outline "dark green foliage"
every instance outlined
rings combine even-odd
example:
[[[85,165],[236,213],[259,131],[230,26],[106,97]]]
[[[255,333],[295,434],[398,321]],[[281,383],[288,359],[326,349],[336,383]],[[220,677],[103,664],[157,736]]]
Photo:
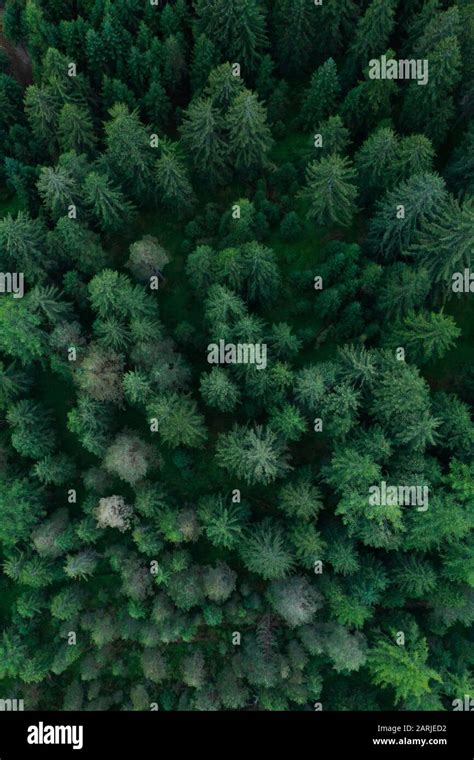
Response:
[[[306,186],[304,193],[310,204],[308,216],[316,219],[319,224],[336,224],[347,227],[351,222],[356,209],[355,200],[357,196],[357,189],[352,182],[355,177],[355,172],[352,168],[348,159],[333,155],[318,162],[311,163],[306,169]]]
[[[474,26],[472,3],[459,0],[325,0],[319,5],[310,0],[114,0],[5,0],[1,24],[8,41],[0,58],[0,537],[1,592],[0,671],[3,693],[24,696],[25,710],[210,711],[419,710],[449,711],[471,691],[473,602],[472,508],[474,504],[473,329]],[[428,60],[428,81],[373,78],[373,60]]]

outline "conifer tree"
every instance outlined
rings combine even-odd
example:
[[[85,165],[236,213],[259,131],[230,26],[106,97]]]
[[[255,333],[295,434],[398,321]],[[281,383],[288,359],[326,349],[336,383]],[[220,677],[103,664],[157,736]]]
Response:
[[[370,225],[369,236],[369,243],[374,251],[381,257],[385,259],[393,259],[406,252],[414,241],[417,233],[424,223],[434,219],[447,199],[447,194],[444,181],[436,174],[418,174],[412,176],[409,180],[400,184],[386,194],[385,198],[378,202],[375,213]]]
[[[242,430],[236,427],[229,433],[221,434],[217,443],[216,455],[218,464],[229,472],[244,480],[248,483],[269,483],[280,477],[292,468],[287,462],[288,457],[286,447],[272,431],[258,426],[253,429]]]
[[[428,53],[429,69],[428,83],[424,86],[418,86],[417,82],[412,82],[407,91],[402,112],[402,122],[405,128],[415,131],[422,131],[438,146],[445,138],[452,122],[455,110],[454,105],[454,94],[461,77],[461,61],[459,43],[456,37],[449,37],[440,41],[438,45]]]
[[[316,8],[302,0],[277,0],[274,5],[273,15],[277,42],[278,60],[284,72],[297,73],[299,67],[306,68],[310,62],[310,58],[314,48],[315,33],[319,21],[317,14],[320,9]]]
[[[229,106],[238,94],[242,93],[244,89],[242,78],[234,75],[232,67],[230,63],[224,63],[213,68],[209,75],[207,85],[204,92],[205,95],[211,98],[212,104],[221,111],[226,112]]]
[[[126,105],[117,102],[109,111],[111,119],[105,126],[106,138],[106,146],[105,159],[109,174],[128,192],[137,200],[150,195],[153,187],[153,151],[150,146],[150,141],[145,127],[141,124],[137,111],[130,112]]]
[[[337,224],[343,226],[347,226],[351,224],[356,208],[357,189],[353,183],[355,172],[347,158],[341,158],[335,154],[327,158],[323,158],[320,162],[312,162],[306,169],[306,186],[303,191],[303,195],[309,202],[308,218],[314,218],[320,224]]]
[[[208,405],[216,407],[223,412],[232,412],[235,408],[239,400],[240,395],[238,389],[232,380],[228,376],[224,370],[220,368],[213,368],[209,374],[203,374],[201,378],[200,388],[202,396]]]
[[[442,283],[446,288],[448,293],[452,292],[452,275],[470,266],[473,242],[474,204],[472,200],[466,200],[463,205],[451,198],[441,209],[433,221],[426,220],[422,226],[410,251],[427,270],[435,283]]]
[[[193,49],[191,69],[190,77],[192,86],[195,93],[202,91],[206,84],[210,73],[217,63],[216,47],[210,39],[204,34],[200,34],[195,40]]]
[[[42,167],[37,185],[38,191],[45,205],[51,212],[55,219],[67,213],[70,206],[75,206],[78,200],[78,189],[75,184],[74,179],[66,169],[60,166],[53,167]]]
[[[394,30],[395,24],[395,11],[399,0],[372,0],[364,14],[360,19],[357,25],[352,50],[357,57],[365,61],[375,56],[380,55],[387,49],[390,36]]]
[[[273,141],[267,122],[266,109],[254,93],[245,89],[233,100],[226,118],[226,125],[229,132],[229,147],[237,168],[241,169],[247,172],[254,172],[268,163],[268,153],[272,145]]]
[[[130,220],[134,212],[134,208],[130,202],[129,203],[118,188],[113,185],[106,175],[96,172],[92,172],[86,176],[84,184],[84,198],[99,226],[105,232],[114,232],[126,226]]]
[[[461,332],[452,317],[441,312],[421,312],[417,313],[411,312],[405,317],[401,325],[394,326],[392,340],[398,345],[403,345],[407,349],[408,356],[419,363],[423,363],[435,359],[442,358],[449,349],[453,347]]]
[[[252,572],[256,573],[267,580],[276,580],[284,578],[289,574],[294,564],[294,559],[284,538],[283,530],[279,524],[268,521],[264,521],[254,526],[253,531],[246,536],[240,547],[240,552],[245,566]]]
[[[158,431],[163,441],[172,448],[182,445],[190,447],[198,447],[203,443],[207,436],[203,417],[197,410],[196,402],[188,396],[174,393],[158,398],[150,403],[148,410],[149,417],[158,419]]]
[[[213,107],[210,99],[199,99],[192,102],[186,111],[181,129],[183,143],[192,157],[193,163],[200,175],[212,183],[222,178],[227,162],[227,151],[225,142],[223,138],[223,121],[219,114],[218,110]]]
[[[320,122],[332,116],[340,93],[340,86],[338,78],[336,62],[330,57],[324,64],[313,73],[310,85],[304,96],[301,113],[301,122],[304,128],[308,129],[312,129]]]
[[[188,178],[186,170],[179,158],[174,146],[168,145],[162,150],[160,158],[156,161],[155,174],[159,196],[165,204],[171,207],[178,208],[186,212],[192,208],[195,200],[192,186]]]
[[[395,641],[391,641],[387,639],[380,639],[369,653],[368,662],[368,667],[373,674],[374,682],[385,687],[391,687],[395,689],[395,704],[412,695],[418,697],[431,690],[431,681],[441,681],[440,675],[427,665],[428,651],[427,640],[421,637],[411,641],[404,647],[398,646]]]
[[[96,141],[92,120],[89,112],[85,107],[72,103],[65,103],[59,114],[58,123],[58,131],[60,147],[64,151],[74,150],[79,154],[85,152],[93,152]]]
[[[196,0],[196,10],[198,17],[198,30],[208,36],[220,51],[223,57],[240,63],[249,71],[254,70],[262,51],[266,47],[267,43],[264,12],[260,0],[231,0],[227,3],[222,0]]]

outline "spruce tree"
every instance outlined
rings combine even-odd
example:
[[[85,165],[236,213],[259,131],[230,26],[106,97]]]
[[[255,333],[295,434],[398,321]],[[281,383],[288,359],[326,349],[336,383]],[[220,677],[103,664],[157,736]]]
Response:
[[[309,87],[304,96],[301,111],[301,122],[303,127],[307,129],[312,129],[320,122],[332,116],[339,96],[340,90],[336,62],[330,57],[324,64],[313,73]]]
[[[319,162],[312,162],[306,169],[306,186],[302,193],[309,203],[308,218],[314,218],[320,224],[335,224],[343,226],[347,226],[351,224],[356,208],[357,189],[353,183],[356,175],[349,160],[332,154],[329,158],[324,158]]]
[[[226,124],[229,134],[229,148],[236,167],[248,173],[254,173],[268,163],[268,154],[273,143],[270,129],[267,123],[266,109],[255,94],[249,90],[245,89],[233,100],[226,117]]]
[[[262,51],[267,45],[265,17],[261,3],[257,0],[196,0],[196,10],[198,18],[198,30],[208,36],[216,46],[224,57],[234,62],[238,62],[249,71],[254,70]]]
[[[193,164],[200,175],[212,184],[223,177],[228,159],[226,146],[223,133],[223,121],[219,114],[218,110],[213,107],[210,99],[199,99],[192,102],[186,111],[181,128],[181,132],[183,143],[192,157]]]

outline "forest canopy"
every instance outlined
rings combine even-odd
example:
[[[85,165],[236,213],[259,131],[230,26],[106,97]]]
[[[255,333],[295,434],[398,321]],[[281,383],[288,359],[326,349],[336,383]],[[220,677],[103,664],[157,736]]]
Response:
[[[5,0],[0,21],[0,697],[23,698],[27,710],[345,710],[452,710],[473,691],[474,555],[472,533],[474,498],[474,270],[474,2],[467,0]]]

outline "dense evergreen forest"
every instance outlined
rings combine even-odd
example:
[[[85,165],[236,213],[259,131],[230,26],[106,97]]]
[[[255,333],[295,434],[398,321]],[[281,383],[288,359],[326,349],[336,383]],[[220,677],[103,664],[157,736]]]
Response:
[[[5,0],[0,20],[0,698],[24,698],[25,710],[365,710],[454,710],[474,695],[472,629],[474,614],[474,426],[470,416],[474,390],[474,200],[474,1],[463,0]]]

